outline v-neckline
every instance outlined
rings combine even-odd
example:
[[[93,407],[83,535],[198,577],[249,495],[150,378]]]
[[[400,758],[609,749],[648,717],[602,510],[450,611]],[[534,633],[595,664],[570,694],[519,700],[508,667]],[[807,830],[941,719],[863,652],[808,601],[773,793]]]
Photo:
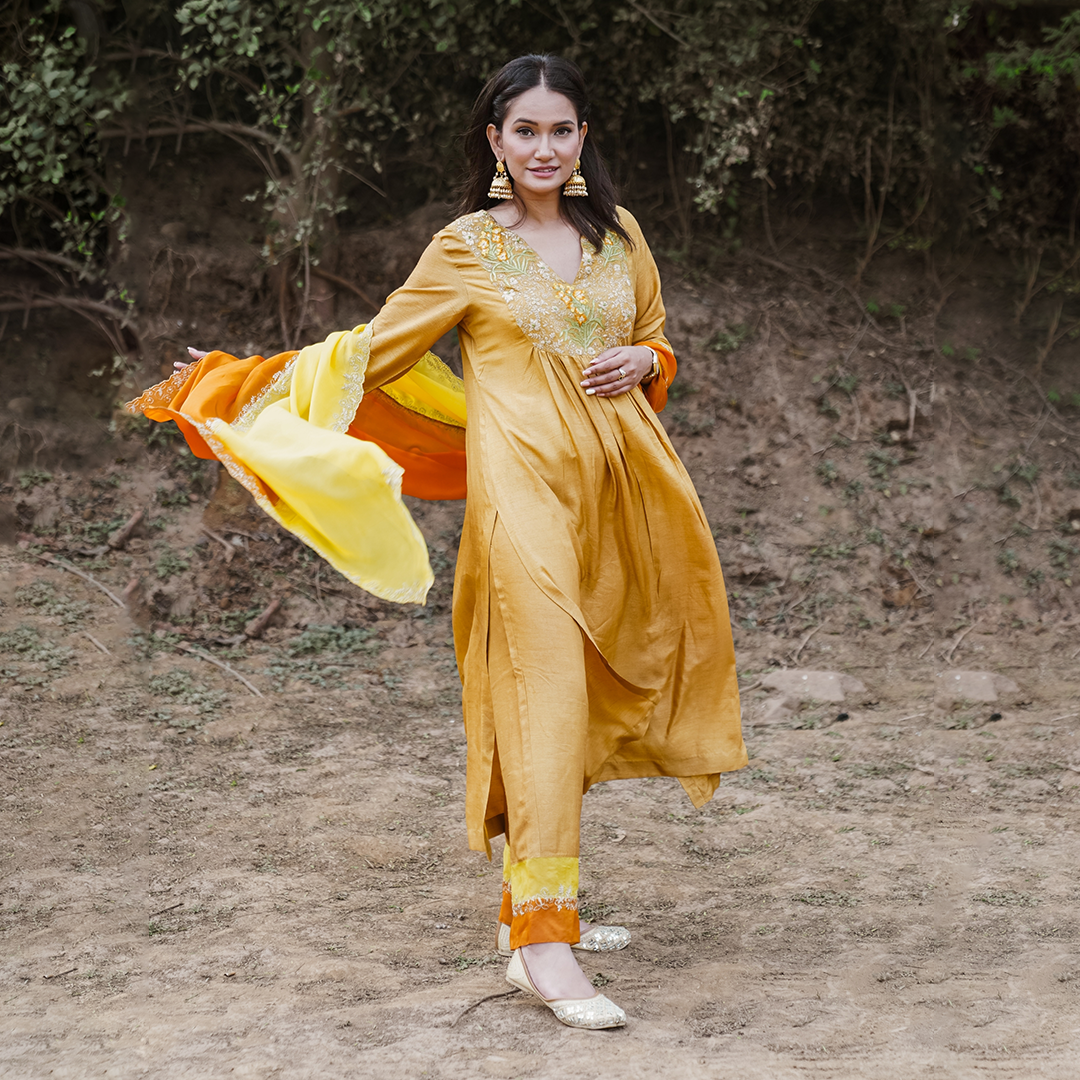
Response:
[[[573,286],[578,282],[587,261],[587,254],[584,247],[584,237],[579,236],[579,242],[580,258],[577,270],[573,278],[568,280],[556,272],[518,232],[503,225],[486,209],[482,212],[503,232],[513,236],[517,242],[529,252],[543,268],[565,286]]]

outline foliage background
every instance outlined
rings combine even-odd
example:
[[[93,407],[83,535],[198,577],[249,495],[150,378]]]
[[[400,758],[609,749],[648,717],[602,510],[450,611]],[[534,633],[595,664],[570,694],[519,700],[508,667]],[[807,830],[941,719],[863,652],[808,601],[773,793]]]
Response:
[[[394,219],[432,199],[450,197],[460,166],[458,135],[481,82],[509,57],[528,51],[558,51],[582,64],[599,105],[594,131],[624,188],[625,200],[658,224],[669,252],[693,259],[718,246],[729,251],[752,234],[775,251],[784,213],[846,210],[854,287],[877,252],[888,246],[922,253],[932,277],[951,252],[981,244],[995,245],[1016,263],[1018,318],[1037,294],[1056,295],[1048,341],[1077,330],[1076,221],[1080,201],[1080,14],[1072,3],[958,3],[953,0],[682,0],[398,0],[124,0],[14,0],[0,19],[0,258],[34,268],[35,277],[4,285],[0,311],[63,304],[93,319],[121,353],[137,350],[140,313],[117,256],[128,235],[125,155],[133,144],[181,148],[201,139],[259,163],[265,184],[247,194],[262,210],[266,267],[281,297],[283,337],[298,340],[318,301],[312,275],[335,270],[339,230],[359,222]]]

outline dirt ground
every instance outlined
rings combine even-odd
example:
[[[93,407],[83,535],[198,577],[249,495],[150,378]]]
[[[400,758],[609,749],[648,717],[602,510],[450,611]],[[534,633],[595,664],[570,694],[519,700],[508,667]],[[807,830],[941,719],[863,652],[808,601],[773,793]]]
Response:
[[[831,267],[841,257],[811,239],[779,256],[746,254],[702,273],[663,263],[681,381],[663,418],[700,491],[729,580],[750,762],[698,813],[673,780],[602,784],[585,797],[582,871],[584,915],[629,926],[634,941],[624,953],[582,959],[587,972],[631,1017],[619,1032],[573,1032],[507,985],[493,943],[501,867],[464,848],[464,742],[448,612],[461,504],[413,504],[438,576],[427,608],[396,608],[361,594],[247,504],[246,496],[164,433],[101,411],[61,419],[67,399],[31,401],[14,382],[0,420],[0,747],[0,987],[0,1077],[44,1077],[493,1077],[997,1078],[1074,1077],[1080,1050],[1080,921],[1078,914],[1080,427],[1076,344],[1065,343],[1033,384],[1031,335],[1008,318],[1004,269],[962,270],[944,295],[900,255],[884,259],[856,301]],[[775,687],[783,672],[844,674],[845,700]],[[60,323],[4,342],[31,362],[71,343]],[[243,349],[245,330],[227,310],[194,342]],[[143,382],[167,370],[177,345],[163,334]],[[282,604],[260,637],[243,631],[276,598]],[[124,543],[106,543],[138,509],[145,515]]]

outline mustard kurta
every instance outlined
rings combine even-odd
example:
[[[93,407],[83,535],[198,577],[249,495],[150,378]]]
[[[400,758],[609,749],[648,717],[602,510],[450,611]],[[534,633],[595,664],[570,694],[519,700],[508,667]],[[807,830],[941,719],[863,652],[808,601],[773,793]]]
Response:
[[[376,527],[381,543],[410,545],[409,520],[357,488],[351,524],[326,511],[346,489],[349,475],[379,471],[396,500],[399,469],[371,442],[340,450],[363,395],[382,387],[388,395],[437,339],[456,325],[463,357],[468,495],[455,584],[453,619],[468,745],[466,815],[470,847],[489,850],[488,839],[506,831],[514,912],[514,947],[529,940],[576,940],[576,883],[581,794],[597,781],[656,775],[678,776],[696,806],[710,799],[721,774],[746,764],[726,595],[714,541],[690,480],[641,389],[613,398],[589,397],[579,385],[587,363],[606,348],[653,340],[667,350],[658,272],[637,223],[621,210],[632,248],[610,233],[599,253],[584,241],[581,268],[571,284],[558,277],[521,238],[482,211],[458,219],[436,235],[412,273],[368,327],[305,362],[301,352],[292,381],[263,391],[257,416],[234,402],[216,414],[237,422],[190,421],[210,447],[275,515],[366,588],[387,555],[371,551]],[[291,468],[281,446],[320,409],[328,414],[304,461]],[[167,407],[151,392],[134,405],[158,419],[189,417],[179,396]],[[518,911],[574,923],[552,934],[518,927]],[[319,403],[319,370],[334,375],[343,407]],[[380,593],[406,600],[427,590],[421,581]]]
[[[467,407],[468,500],[455,584],[454,625],[469,742],[468,830],[474,848],[504,830],[504,799],[492,771],[495,714],[532,709],[527,692],[532,658],[551,650],[545,629],[573,620],[583,639],[589,729],[582,789],[598,781],[645,775],[679,776],[696,805],[711,797],[720,773],[745,765],[733,652],[724,587],[714,541],[689,477],[640,389],[609,399],[587,396],[580,386],[582,368],[605,348],[663,337],[664,311],[656,267],[636,221],[623,210],[620,217],[635,243],[630,251],[612,234],[598,254],[586,242],[576,281],[566,284],[516,235],[482,211],[457,220],[436,236],[409,279],[374,320],[367,387],[393,379],[449,327],[459,327]],[[507,648],[517,701],[494,701],[488,649],[494,588],[514,626]],[[531,717],[554,751],[562,742],[559,714]],[[541,667],[537,679],[550,684],[560,673]],[[558,685],[553,704],[579,689]]]

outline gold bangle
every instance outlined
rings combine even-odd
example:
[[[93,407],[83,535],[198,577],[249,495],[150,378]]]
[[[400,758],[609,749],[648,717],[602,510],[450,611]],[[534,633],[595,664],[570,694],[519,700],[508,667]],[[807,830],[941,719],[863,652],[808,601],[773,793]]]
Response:
[[[642,383],[649,383],[659,376],[662,370],[658,354],[655,350],[650,347],[646,346],[652,355],[653,361],[651,371],[641,379]]]

